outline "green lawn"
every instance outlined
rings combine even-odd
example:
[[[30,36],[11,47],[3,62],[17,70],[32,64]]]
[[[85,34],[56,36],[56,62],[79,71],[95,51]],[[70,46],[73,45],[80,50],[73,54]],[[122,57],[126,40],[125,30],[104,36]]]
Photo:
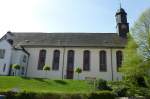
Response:
[[[5,91],[9,91],[13,89],[19,89],[19,91],[36,92],[47,92],[64,93],[87,93],[93,91],[93,89],[91,85],[89,85],[87,81],[73,80],[55,80],[34,78],[26,78],[10,76],[0,76],[0,90],[1,92]]]

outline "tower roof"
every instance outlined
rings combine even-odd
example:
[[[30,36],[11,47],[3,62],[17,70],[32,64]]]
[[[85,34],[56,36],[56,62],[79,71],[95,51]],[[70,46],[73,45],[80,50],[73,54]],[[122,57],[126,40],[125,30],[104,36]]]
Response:
[[[127,14],[124,9],[120,7],[117,11],[116,14],[116,15],[120,14],[124,14],[127,15]]]

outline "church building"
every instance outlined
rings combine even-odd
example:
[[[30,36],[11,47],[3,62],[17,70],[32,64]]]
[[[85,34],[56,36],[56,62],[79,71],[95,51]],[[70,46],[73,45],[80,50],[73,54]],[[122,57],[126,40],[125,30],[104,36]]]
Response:
[[[17,71],[17,75],[29,77],[40,78],[44,78],[46,77],[52,79],[78,79],[78,74],[74,70],[78,67],[82,69],[82,73],[79,75],[79,79],[95,78],[97,79],[101,78],[107,80],[121,80],[121,74],[117,71],[121,65],[123,56],[123,51],[127,42],[127,34],[129,31],[129,25],[127,21],[127,14],[123,8],[119,8],[115,15],[116,19],[116,25],[117,33],[37,33],[33,33],[27,32],[29,33],[19,32],[7,32],[0,40],[0,75],[14,75],[15,70],[12,67],[13,64],[18,64],[21,68]],[[51,70],[46,73],[42,70],[44,65],[50,66]]]

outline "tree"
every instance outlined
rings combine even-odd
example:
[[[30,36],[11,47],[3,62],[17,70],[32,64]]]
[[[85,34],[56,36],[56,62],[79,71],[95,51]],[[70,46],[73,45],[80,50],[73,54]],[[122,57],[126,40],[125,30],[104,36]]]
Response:
[[[15,77],[17,75],[17,71],[20,70],[20,65],[16,64],[13,64],[12,67],[15,71]]]
[[[131,37],[129,37],[127,46],[126,47],[124,51],[124,57],[122,66],[120,70],[122,72],[125,79],[126,80],[132,83],[135,83],[136,80],[135,79],[140,76],[145,74],[141,74],[145,72],[140,72],[141,70],[139,65],[143,62],[143,61],[142,57],[138,54],[137,50],[138,46],[137,45]]]
[[[82,73],[82,69],[79,67],[77,67],[75,71],[77,74],[78,72],[78,80],[79,78],[79,74]]]
[[[134,26],[131,30],[131,33],[136,42],[139,46],[139,49],[142,56],[143,54],[144,60],[150,60],[150,8],[148,9],[142,13],[139,19],[135,22]]]
[[[46,71],[45,77],[46,79],[47,72],[51,70],[51,69],[48,65],[44,65],[43,70]]]
[[[131,30],[128,41],[127,45],[124,52],[125,52],[124,57],[123,63],[122,65],[121,72],[123,73],[125,80],[126,82],[127,80],[128,84],[133,84],[131,85],[137,86],[146,87],[145,81],[145,77],[147,77],[149,76],[150,64],[149,66],[150,60],[150,9],[149,9],[144,12],[143,13],[135,24],[133,28]]]

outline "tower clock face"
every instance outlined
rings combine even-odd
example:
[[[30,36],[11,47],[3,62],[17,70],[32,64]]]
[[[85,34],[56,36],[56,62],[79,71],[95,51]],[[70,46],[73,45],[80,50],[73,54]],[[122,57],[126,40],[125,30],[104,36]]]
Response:
[[[121,27],[121,29],[127,29],[127,26],[124,24],[122,24]]]

